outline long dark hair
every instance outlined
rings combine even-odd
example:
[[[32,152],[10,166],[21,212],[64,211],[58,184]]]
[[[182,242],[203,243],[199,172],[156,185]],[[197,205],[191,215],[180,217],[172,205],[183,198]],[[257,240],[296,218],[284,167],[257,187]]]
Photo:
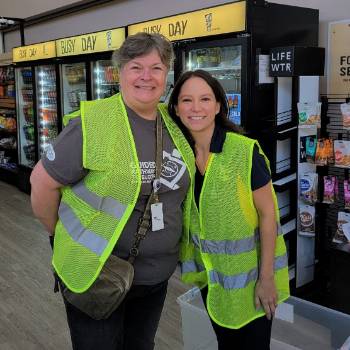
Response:
[[[206,71],[202,70],[197,70],[193,71],[188,71],[182,74],[176,83],[173,90],[169,100],[168,107],[168,111],[170,115],[187,137],[192,141],[192,139],[188,131],[182,123],[180,119],[176,114],[175,108],[178,104],[178,98],[182,87],[184,83],[188,80],[193,77],[197,77],[203,79],[211,88],[215,96],[216,101],[220,103],[220,109],[215,119],[215,123],[219,125],[225,129],[225,130],[238,133],[243,133],[242,129],[228,119],[228,115],[229,109],[226,94],[222,86],[216,78]]]

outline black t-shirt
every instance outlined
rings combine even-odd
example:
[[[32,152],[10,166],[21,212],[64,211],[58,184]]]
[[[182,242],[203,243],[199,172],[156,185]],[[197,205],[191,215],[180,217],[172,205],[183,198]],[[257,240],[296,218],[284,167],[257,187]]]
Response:
[[[256,144],[253,151],[252,167],[251,180],[251,186],[252,192],[264,186],[271,180],[271,176],[264,157],[259,153],[259,149]],[[210,147],[210,153],[221,153],[225,141],[226,135],[226,130],[216,124],[214,131],[211,142]],[[199,198],[203,183],[204,179],[204,175],[201,174],[197,167],[195,177],[195,187],[194,189],[195,199],[198,207],[199,205]]]

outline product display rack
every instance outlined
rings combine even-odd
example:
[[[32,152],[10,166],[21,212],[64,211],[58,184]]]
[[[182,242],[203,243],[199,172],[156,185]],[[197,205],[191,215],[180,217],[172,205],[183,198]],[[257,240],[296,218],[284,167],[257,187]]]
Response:
[[[350,242],[334,242],[334,238],[338,229],[341,228],[342,223],[338,223],[338,212],[350,213],[344,206],[344,180],[349,179],[350,167],[339,166],[332,164],[324,166],[317,166],[317,171],[320,179],[325,175],[336,176],[338,180],[338,195],[333,204],[326,204],[319,201],[316,206],[316,211],[317,225],[319,234],[316,240],[316,256],[318,261],[317,278],[320,283],[322,289],[325,290],[325,299],[328,306],[343,312],[350,314],[350,303],[348,297],[350,293],[350,276],[349,272],[350,258]],[[340,105],[344,103],[350,103],[350,95],[325,95],[321,97],[322,105],[322,121],[319,136],[329,138],[336,140],[350,141],[350,131],[343,128]],[[319,197],[322,201],[323,195],[323,190],[322,181],[319,180]]]
[[[16,114],[15,91],[15,84],[14,69],[12,65],[8,65],[6,66],[0,66],[0,180],[15,184],[17,183],[18,168],[17,141],[17,121]]]
[[[311,125],[311,129],[299,125],[298,103],[310,102],[317,103],[319,99],[319,76],[323,75],[324,65],[324,48],[310,47],[285,46],[270,49],[270,65],[269,74],[274,78],[275,102],[273,118],[266,119],[267,124],[271,124],[271,129],[261,133],[261,144],[269,155],[274,155],[271,159],[272,180],[276,192],[281,218],[282,232],[285,238],[289,260],[289,268],[291,283],[291,290],[293,294],[305,297],[304,286],[314,282],[315,252],[315,234],[305,237],[300,234],[300,208],[302,204],[299,191],[300,176],[306,172],[315,170],[315,166],[308,163],[301,163],[299,158],[302,133],[314,133],[317,128]],[[275,70],[276,62],[275,57],[293,57],[287,62],[291,69],[287,71],[283,69]],[[280,67],[285,67],[286,62],[282,61]],[[310,56],[308,60],[304,60],[306,56]]]

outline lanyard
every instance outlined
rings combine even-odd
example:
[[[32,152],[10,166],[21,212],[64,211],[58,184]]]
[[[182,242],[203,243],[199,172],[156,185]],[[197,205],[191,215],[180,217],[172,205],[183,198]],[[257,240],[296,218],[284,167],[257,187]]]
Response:
[[[163,142],[162,120],[158,112],[157,114],[156,125],[156,163],[155,178],[153,182],[152,190],[149,196],[144,213],[140,220],[137,231],[135,235],[135,240],[130,250],[130,254],[128,260],[132,265],[139,252],[138,248],[141,241],[145,238],[148,231],[151,225],[151,204],[159,202],[158,193],[161,184],[160,179],[162,163]]]
[[[163,154],[162,156],[163,146],[163,138],[162,125],[162,121],[160,116],[158,112],[156,122],[156,161],[155,178],[153,182],[154,202],[159,202],[158,194],[160,187],[161,183],[160,180],[162,164]]]

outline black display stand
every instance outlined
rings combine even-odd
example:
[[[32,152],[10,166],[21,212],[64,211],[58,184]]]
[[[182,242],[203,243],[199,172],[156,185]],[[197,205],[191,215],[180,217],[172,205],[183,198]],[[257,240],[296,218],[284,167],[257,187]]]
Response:
[[[310,285],[313,285],[315,260],[315,237],[306,238],[299,236],[298,229],[299,222],[298,213],[299,198],[296,194],[299,180],[299,155],[300,131],[298,127],[298,116],[297,103],[303,100],[302,95],[305,91],[305,78],[323,76],[325,49],[316,47],[307,47],[285,46],[270,49],[270,76],[275,77],[276,95],[275,101],[283,107],[277,107],[276,115],[285,118],[289,115],[289,122],[277,124],[275,136],[272,132],[264,143],[264,147],[268,147],[281,140],[290,145],[290,152],[284,152],[283,162],[290,165],[288,171],[282,173],[283,177],[272,172],[272,178],[277,196],[282,193],[281,199],[285,200],[286,196],[282,195],[284,190],[289,197],[288,204],[289,208],[288,221],[281,220],[282,228],[286,243],[289,256],[289,266],[292,294],[310,299],[307,295]],[[312,100],[318,99],[318,86],[312,94]],[[276,146],[276,153],[283,143],[279,142]],[[280,213],[285,207],[279,203]],[[305,253],[309,254],[306,260]],[[288,100],[287,104],[283,99]]]
[[[334,243],[333,238],[337,229],[338,211],[348,212],[344,207],[344,201],[343,180],[349,178],[349,168],[343,168],[332,165],[326,166],[318,166],[317,171],[320,179],[326,175],[336,176],[338,180],[339,195],[334,204],[328,204],[318,203],[317,208],[317,217],[319,234],[316,243],[316,249],[318,253],[319,264],[316,277],[325,296],[324,300],[326,305],[339,311],[350,314],[350,243]],[[350,131],[343,129],[340,105],[350,101],[350,96],[346,95],[325,95],[321,97],[322,105],[322,119],[320,134],[321,137],[326,137],[336,140],[350,140]],[[322,181],[320,180],[319,191],[321,199],[323,190],[322,185]]]

